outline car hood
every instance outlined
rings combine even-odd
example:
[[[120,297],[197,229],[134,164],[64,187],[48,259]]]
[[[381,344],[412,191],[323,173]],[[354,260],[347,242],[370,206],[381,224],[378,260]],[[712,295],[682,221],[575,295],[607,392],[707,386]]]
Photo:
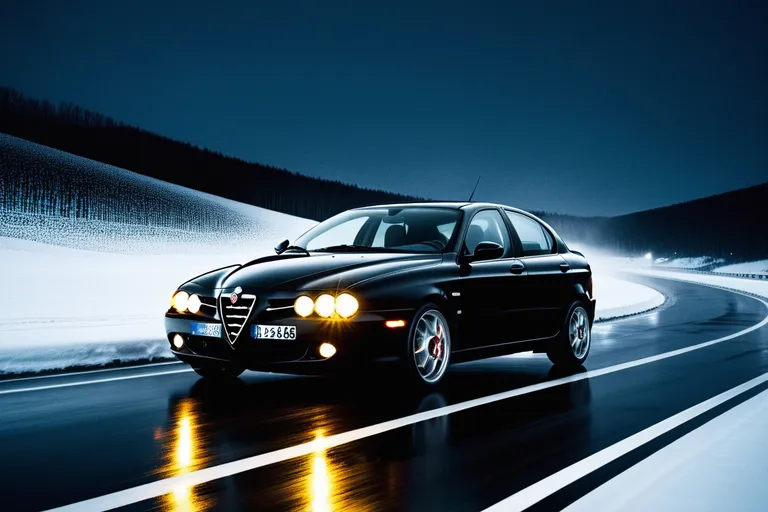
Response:
[[[360,282],[394,272],[425,266],[433,265],[442,261],[442,254],[363,253],[314,253],[310,256],[293,254],[261,258],[240,266],[224,268],[191,280],[188,284],[209,288],[232,288],[239,286],[246,290],[280,289],[285,290],[330,290],[350,287]]]

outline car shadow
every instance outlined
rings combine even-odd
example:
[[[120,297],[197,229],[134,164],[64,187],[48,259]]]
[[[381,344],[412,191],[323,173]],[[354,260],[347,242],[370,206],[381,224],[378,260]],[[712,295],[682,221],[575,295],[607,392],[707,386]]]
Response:
[[[342,378],[312,377],[254,373],[233,381],[222,383],[199,379],[185,392],[171,395],[169,406],[172,411],[178,402],[184,400],[194,402],[196,408],[212,420],[242,416],[267,419],[271,422],[282,420],[291,421],[302,415],[325,416],[327,421],[344,429],[410,415],[520,388],[586,372],[583,367],[569,371],[564,371],[547,364],[530,364],[509,359],[492,360],[456,365],[446,374],[445,380],[436,386],[420,386],[407,383],[389,373],[370,373],[361,378]],[[542,413],[584,405],[589,401],[589,380],[581,380],[534,392],[536,407]]]

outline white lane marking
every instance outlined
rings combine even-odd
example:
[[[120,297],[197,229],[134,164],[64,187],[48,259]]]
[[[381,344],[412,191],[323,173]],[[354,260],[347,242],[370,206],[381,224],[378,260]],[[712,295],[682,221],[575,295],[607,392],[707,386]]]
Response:
[[[419,413],[323,438],[320,446],[314,441],[206,468],[93,498],[51,510],[73,511],[109,510],[137,503],[167,494],[178,488],[185,488],[205,483],[262,467],[315,453],[320,447],[325,449],[339,446],[417,423],[503,400],[586,379],[613,373],[684,354],[730,340],[757,330],[768,324],[768,315],[762,321],[750,327],[730,335],[688,347],[608,367],[470,400],[464,402]],[[768,302],[751,296],[745,295],[760,302],[768,309]]]
[[[760,376],[674,415],[575,463],[570,466],[547,477],[486,509],[486,512],[507,511],[522,511],[532,506],[563,488],[647,443],[726,402],[768,381],[768,372]]]
[[[162,372],[157,372],[140,374],[121,377],[117,377],[76,382],[33,387],[23,388],[4,390],[0,390],[0,395],[12,394],[17,393],[54,389],[79,386],[127,380],[150,377],[183,373],[193,371],[192,367],[183,369]]]
[[[136,370],[137,369],[149,368],[157,366],[174,365],[182,364],[182,361],[170,361],[168,362],[163,362],[110,368],[66,373],[54,373],[45,375],[16,378],[11,378],[3,380],[0,380],[0,385],[16,382],[41,379],[54,378],[63,378],[88,374],[126,370],[132,369]]]

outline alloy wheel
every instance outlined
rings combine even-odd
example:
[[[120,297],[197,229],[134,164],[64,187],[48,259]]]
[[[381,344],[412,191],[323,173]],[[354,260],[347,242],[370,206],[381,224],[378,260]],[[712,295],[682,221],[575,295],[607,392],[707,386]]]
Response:
[[[583,307],[579,306],[572,313],[569,322],[569,339],[572,352],[577,359],[582,359],[589,350],[591,341],[591,334],[587,312]]]
[[[428,383],[434,383],[440,380],[448,365],[451,347],[450,340],[450,335],[445,318],[436,310],[428,310],[418,318],[413,336],[412,345],[415,366],[422,380]]]

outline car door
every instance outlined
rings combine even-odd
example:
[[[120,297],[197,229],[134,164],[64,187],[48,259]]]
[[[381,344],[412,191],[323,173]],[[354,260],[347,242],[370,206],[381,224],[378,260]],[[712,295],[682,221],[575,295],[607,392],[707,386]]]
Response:
[[[569,269],[566,260],[557,253],[557,247],[554,238],[544,226],[534,218],[521,213],[505,209],[504,211],[513,229],[513,237],[519,239],[521,252],[519,258],[526,270],[524,278],[518,281],[516,290],[519,294],[515,306],[517,313],[514,318],[527,339],[535,339],[553,336],[561,327]]]
[[[500,257],[488,260],[460,263],[458,286],[462,313],[459,318],[460,350],[477,348],[509,342],[509,318],[511,307],[510,278],[521,277],[510,272],[510,266],[514,264],[512,246],[508,228],[500,211],[496,208],[488,208],[476,212],[470,221],[460,246],[465,256],[473,254],[478,244],[482,242],[493,242],[501,245],[504,251]]]

